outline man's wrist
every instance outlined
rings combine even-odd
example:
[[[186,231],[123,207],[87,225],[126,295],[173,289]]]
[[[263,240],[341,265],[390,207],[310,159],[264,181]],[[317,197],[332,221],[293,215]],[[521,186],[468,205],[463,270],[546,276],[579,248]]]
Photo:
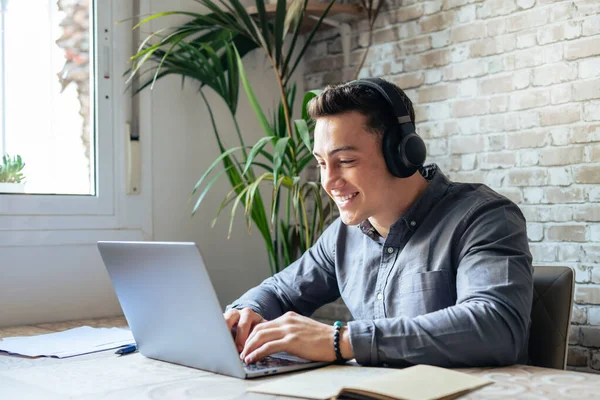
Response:
[[[354,354],[351,346],[350,339],[349,330],[347,325],[344,325],[340,331],[340,351],[342,356],[345,360],[354,359]]]

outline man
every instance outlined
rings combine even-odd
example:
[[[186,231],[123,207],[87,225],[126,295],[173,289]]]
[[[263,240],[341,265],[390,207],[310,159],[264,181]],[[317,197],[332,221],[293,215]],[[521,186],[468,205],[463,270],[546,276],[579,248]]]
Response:
[[[314,153],[320,167],[322,186],[337,205],[340,216],[322,235],[314,246],[289,267],[249,291],[227,308],[225,318],[230,328],[235,328],[235,340],[243,360],[249,364],[276,352],[285,351],[311,360],[328,361],[354,359],[362,365],[394,365],[429,364],[447,367],[502,365],[526,362],[533,286],[533,274],[524,218],[516,204],[483,185],[450,182],[436,165],[414,166],[409,158],[425,147],[414,133],[414,110],[408,97],[396,86],[380,79],[369,79],[328,87],[309,104],[309,115],[315,120]],[[316,309],[341,296],[355,319],[341,328],[320,323],[308,318]],[[411,137],[412,142],[397,137]]]

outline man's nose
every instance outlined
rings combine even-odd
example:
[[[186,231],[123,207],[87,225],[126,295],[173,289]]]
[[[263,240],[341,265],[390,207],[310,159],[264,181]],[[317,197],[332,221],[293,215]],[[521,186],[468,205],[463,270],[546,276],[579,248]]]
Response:
[[[329,190],[334,189],[343,185],[343,180],[337,169],[333,168],[321,169],[321,183],[323,187],[326,191],[331,191]]]

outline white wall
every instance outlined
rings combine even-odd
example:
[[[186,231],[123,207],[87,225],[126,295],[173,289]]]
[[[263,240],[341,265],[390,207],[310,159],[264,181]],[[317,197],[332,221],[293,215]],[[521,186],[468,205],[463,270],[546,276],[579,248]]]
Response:
[[[194,241],[199,245],[223,307],[250,287],[259,283],[270,274],[262,239],[256,229],[248,237],[242,216],[238,216],[231,239],[227,240],[229,213],[224,213],[213,230],[209,226],[223,198],[230,188],[226,178],[209,193],[196,216],[190,217],[193,204],[188,201],[191,190],[199,177],[219,154],[207,111],[194,83],[189,82],[182,91],[178,77],[169,77],[157,82],[153,91],[147,91],[141,95],[141,141],[143,154],[142,191],[139,196],[126,196],[124,181],[124,130],[120,120],[115,129],[114,168],[116,191],[116,216],[118,228],[86,230],[84,221],[73,221],[73,229],[49,230],[40,225],[34,229],[28,229],[10,243],[0,242],[0,322],[0,327],[84,318],[118,315],[121,311],[95,246],[96,240],[133,240]],[[277,104],[277,86],[261,52],[257,51],[246,56],[244,64],[257,95],[270,110]],[[241,87],[238,117],[247,144],[252,144],[263,134]],[[231,132],[228,144],[236,144],[233,126],[225,106],[214,93],[207,93],[222,133]],[[149,0],[143,6],[143,12],[157,12],[165,10],[200,10],[192,0],[166,2],[157,0]],[[128,96],[116,90],[116,111],[129,108]],[[152,29],[173,25],[178,20],[164,21],[158,20]],[[0,231],[15,229],[9,221],[5,227],[0,217]],[[297,97],[302,98],[303,86],[300,80]],[[127,55],[126,45],[116,51]],[[28,224],[25,216],[20,223]],[[298,77],[304,72],[299,67]],[[71,239],[61,242],[63,236]],[[68,228],[68,220],[63,227]]]

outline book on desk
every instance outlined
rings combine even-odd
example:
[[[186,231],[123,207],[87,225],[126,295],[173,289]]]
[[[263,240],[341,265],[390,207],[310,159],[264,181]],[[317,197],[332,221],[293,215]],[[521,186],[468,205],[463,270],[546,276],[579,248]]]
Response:
[[[318,400],[341,399],[365,400],[369,399],[388,400],[402,400],[451,399],[493,383],[489,380],[452,370],[425,365],[419,365],[402,369],[378,368],[333,365],[328,367],[300,374],[280,378],[248,388],[248,391],[268,394],[298,397]]]

